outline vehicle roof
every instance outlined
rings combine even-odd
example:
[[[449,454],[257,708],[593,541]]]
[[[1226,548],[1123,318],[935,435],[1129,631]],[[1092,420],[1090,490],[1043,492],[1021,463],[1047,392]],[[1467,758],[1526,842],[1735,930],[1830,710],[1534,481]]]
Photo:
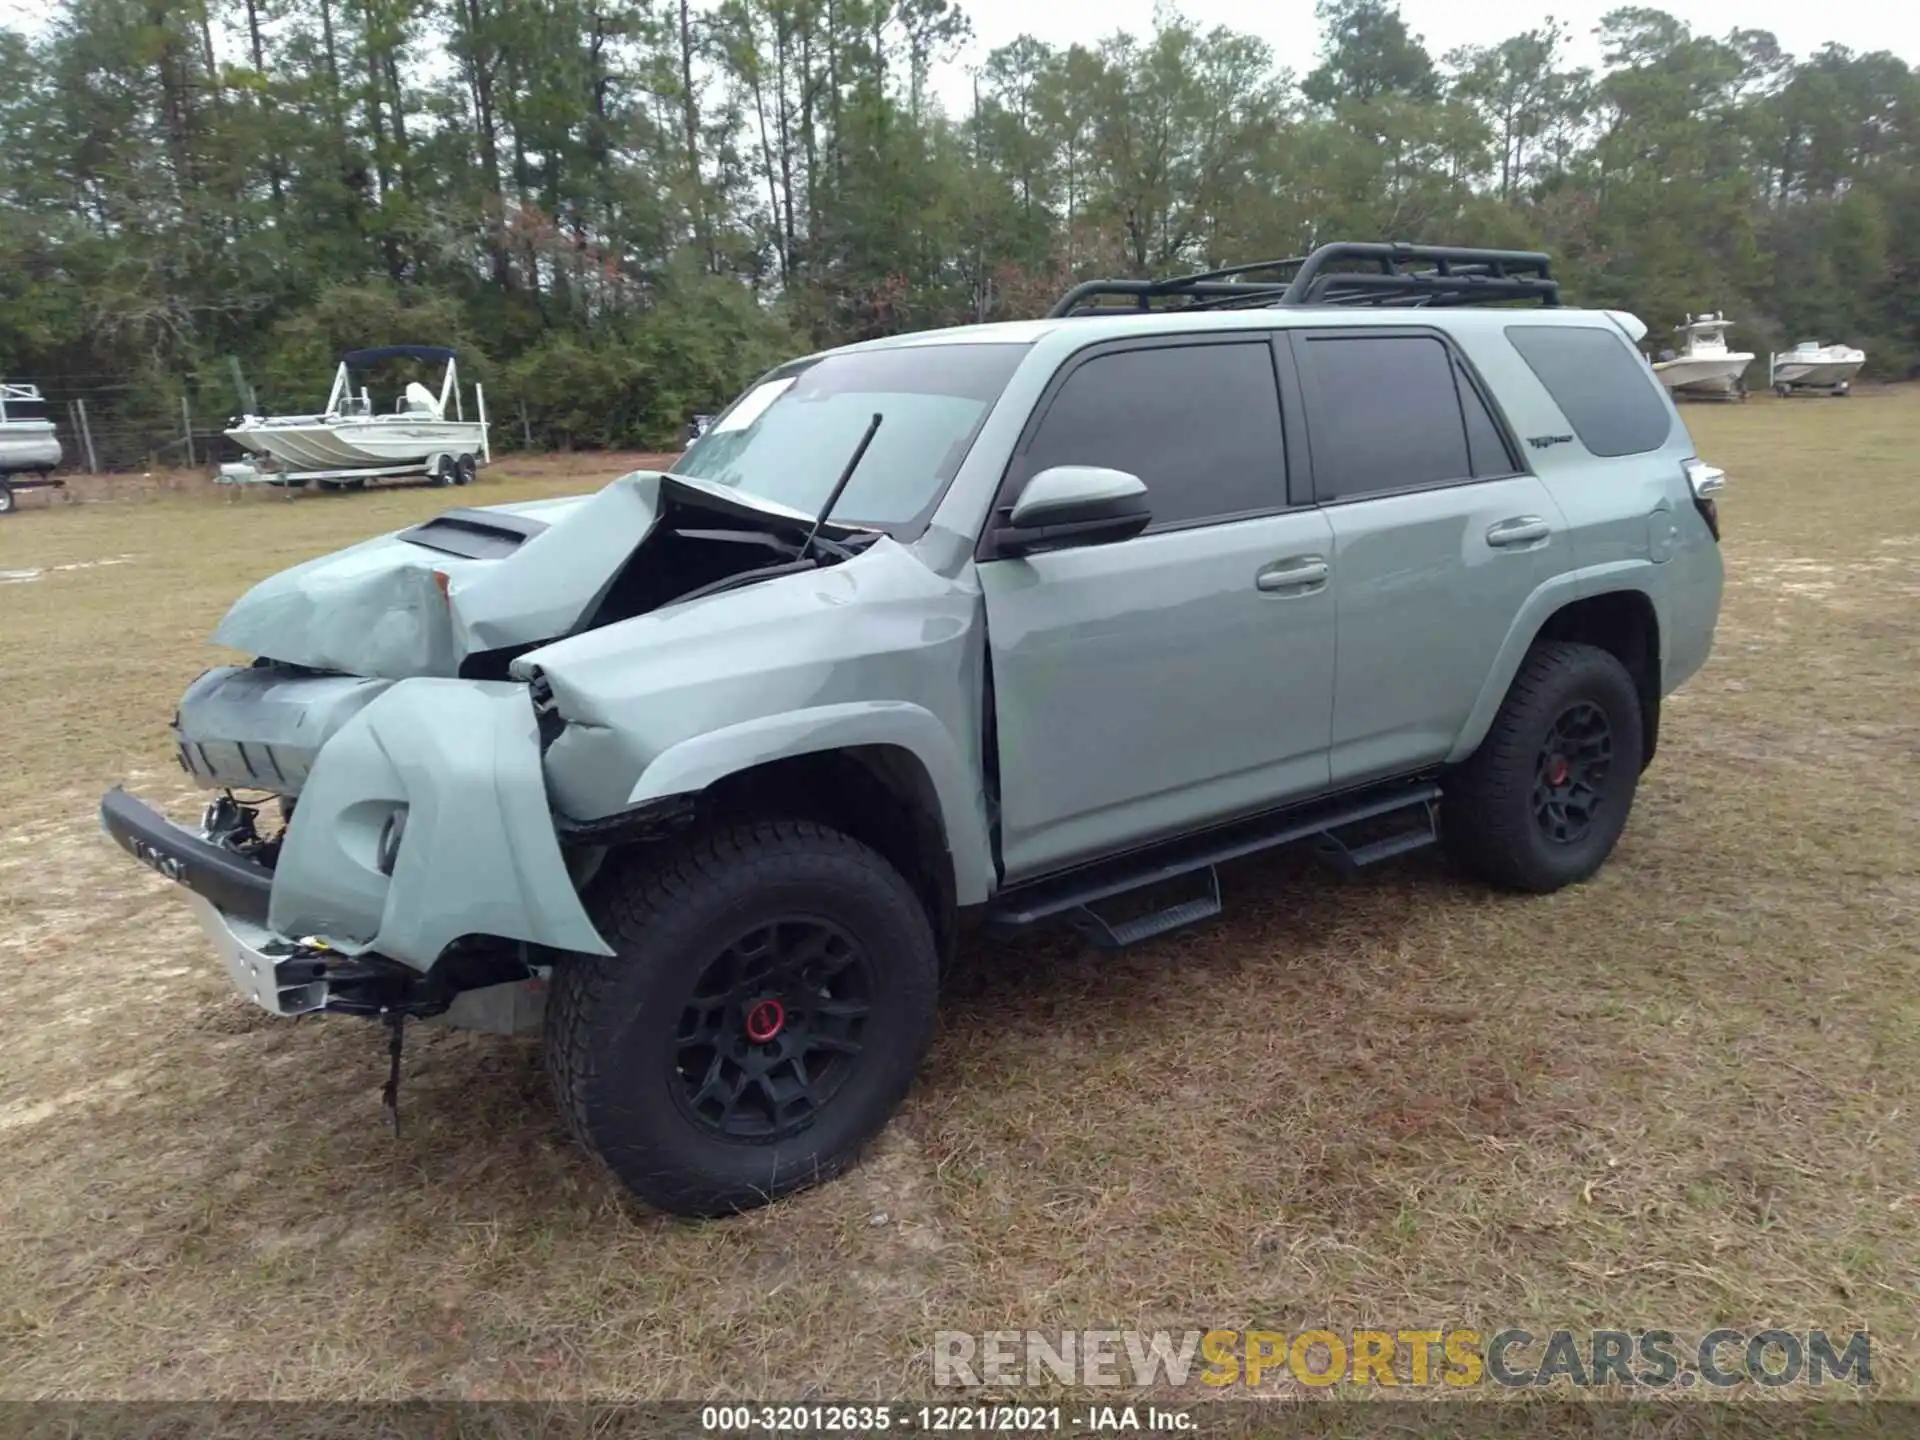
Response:
[[[1539,323],[1628,329],[1629,334],[1638,321],[1622,312],[1570,307],[1440,307],[1330,305],[1326,306],[1280,306],[1225,310],[1166,309],[1146,312],[1116,309],[1114,313],[965,325],[879,338],[819,352],[829,354],[953,344],[999,344],[1032,345],[1057,332],[1069,332],[1090,342],[1139,335],[1227,332],[1240,329],[1405,327],[1414,326],[1463,333],[1498,330],[1510,325]]]

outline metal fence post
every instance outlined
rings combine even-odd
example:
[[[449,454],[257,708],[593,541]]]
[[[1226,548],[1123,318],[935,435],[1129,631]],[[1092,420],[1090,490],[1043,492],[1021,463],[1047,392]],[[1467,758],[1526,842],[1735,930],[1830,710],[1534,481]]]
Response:
[[[84,398],[77,398],[72,403],[77,412],[78,424],[84,446],[88,471],[89,475],[98,474],[97,460]]]

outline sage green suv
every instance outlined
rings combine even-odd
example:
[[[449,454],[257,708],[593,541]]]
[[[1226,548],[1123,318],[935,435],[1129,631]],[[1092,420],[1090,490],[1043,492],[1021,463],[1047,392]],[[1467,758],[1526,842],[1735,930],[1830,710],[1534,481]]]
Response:
[[[1345,243],[1276,266],[1079,286],[1045,319],[901,336],[815,354],[772,370],[711,422],[671,471],[629,474],[586,497],[458,510],[270,577],[232,607],[215,638],[254,659],[200,676],[173,725],[182,766],[215,795],[197,826],[177,826],[116,788],[101,803],[106,833],[186,891],[238,991],[271,1012],[377,1016],[390,1028],[392,1098],[409,1017],[508,1031],[542,1026],[560,1110],[570,1128],[637,1196],[683,1214],[747,1208],[837,1173],[889,1119],[930,1041],[940,967],[962,930],[1072,923],[1098,945],[1127,945],[1219,913],[1218,864],[1298,841],[1352,869],[1440,840],[1465,871],[1504,889],[1546,893],[1593,876],[1615,846],[1658,737],[1661,702],[1708,658],[1722,590],[1713,469],[1634,346],[1646,328],[1627,314],[1566,308],[1541,254]]]

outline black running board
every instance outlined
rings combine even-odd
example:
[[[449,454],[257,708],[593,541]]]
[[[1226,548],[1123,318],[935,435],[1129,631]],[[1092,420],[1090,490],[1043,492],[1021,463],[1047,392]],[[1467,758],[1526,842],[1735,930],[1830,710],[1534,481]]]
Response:
[[[1218,915],[1222,909],[1216,866],[1251,855],[1304,841],[1313,841],[1314,852],[1347,874],[1434,843],[1438,839],[1437,805],[1442,791],[1436,782],[1419,781],[1372,789],[1254,816],[1103,862],[1012,887],[996,899],[986,918],[991,930],[1012,931],[1063,919],[1104,949],[1130,945]],[[1128,920],[1108,921],[1093,908],[1100,903],[1192,876],[1204,877],[1206,893]],[[1372,838],[1343,837],[1341,831],[1366,830],[1398,820],[1404,825]]]

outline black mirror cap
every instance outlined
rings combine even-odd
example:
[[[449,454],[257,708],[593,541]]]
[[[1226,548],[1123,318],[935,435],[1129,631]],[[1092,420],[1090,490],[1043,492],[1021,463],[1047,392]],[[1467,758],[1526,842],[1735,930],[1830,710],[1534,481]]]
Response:
[[[995,552],[1000,557],[1019,557],[1043,551],[1110,543],[1133,538],[1144,531],[1152,522],[1151,504],[1145,494],[1095,499],[1078,505],[1055,509],[1041,526],[1015,526],[1008,515],[1003,517],[995,532]]]

